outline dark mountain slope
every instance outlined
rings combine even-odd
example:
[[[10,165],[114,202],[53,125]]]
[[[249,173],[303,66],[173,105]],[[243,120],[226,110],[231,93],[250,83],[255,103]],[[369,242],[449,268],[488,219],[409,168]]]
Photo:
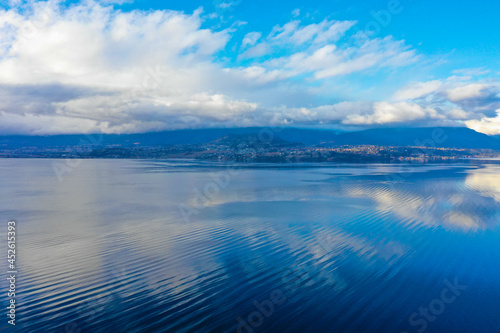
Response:
[[[500,149],[500,138],[483,134],[467,128],[453,128],[449,127],[437,128],[380,128],[361,131],[340,133],[332,131],[324,130],[289,128],[254,128],[199,129],[170,131],[134,134],[75,135],[35,136],[0,136],[0,149],[9,149],[23,147],[48,147],[77,146],[83,143],[99,146],[103,145],[132,146],[146,146],[208,143],[225,137],[234,140],[239,136],[245,137],[252,136],[256,138],[261,137],[267,140],[272,136],[272,140],[282,140],[292,143],[300,142],[306,145],[336,146],[341,145],[370,145],[393,146],[419,146],[424,145],[433,147],[456,148],[479,148]]]

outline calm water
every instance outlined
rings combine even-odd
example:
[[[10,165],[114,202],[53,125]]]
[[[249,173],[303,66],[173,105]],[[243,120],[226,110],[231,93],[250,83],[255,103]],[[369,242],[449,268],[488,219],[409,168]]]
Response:
[[[337,165],[309,167],[305,165],[294,167],[259,165],[245,167],[187,162],[112,160],[67,161],[61,160],[0,160],[0,225],[1,249],[6,253],[6,228],[8,219],[16,219],[18,226],[17,332],[26,332],[338,332],[500,332],[500,164],[485,163],[419,166],[404,168],[394,165]],[[1,278],[2,309],[6,307],[6,278]],[[10,331],[4,309],[0,330]],[[5,258],[0,265],[3,277],[7,269]]]

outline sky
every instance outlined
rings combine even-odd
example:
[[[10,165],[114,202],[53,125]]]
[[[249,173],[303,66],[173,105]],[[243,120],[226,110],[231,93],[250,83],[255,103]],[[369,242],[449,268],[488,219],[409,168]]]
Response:
[[[132,133],[191,128],[270,126],[356,130],[378,127],[416,127],[464,126],[489,135],[500,135],[500,35],[498,25],[499,2],[495,0],[462,1],[454,0],[288,1],[256,0],[173,1],[169,0],[34,1],[0,0],[0,134]]]

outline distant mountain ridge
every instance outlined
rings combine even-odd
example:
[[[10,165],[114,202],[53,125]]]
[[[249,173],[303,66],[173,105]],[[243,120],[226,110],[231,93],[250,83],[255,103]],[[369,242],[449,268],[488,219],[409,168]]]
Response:
[[[240,140],[237,136],[255,138],[259,137],[266,138],[270,137],[277,142],[281,140],[291,143],[302,143],[306,145],[336,146],[345,145],[412,146],[426,145],[427,146],[447,148],[479,148],[500,150],[500,136],[489,136],[467,128],[448,127],[434,128],[381,128],[352,132],[339,132],[327,130],[288,128],[268,128],[250,127],[248,128],[197,129],[156,132],[137,134],[94,134],[89,136],[83,135],[26,136],[20,135],[0,136],[0,149],[10,149],[24,147],[33,147],[42,148],[47,147],[78,146],[85,142],[98,146],[144,146],[210,143],[219,140]]]
[[[334,140],[334,145],[341,145],[345,144],[352,145],[358,145],[365,144],[383,146],[427,146],[443,148],[475,148],[500,149],[500,139],[480,133],[468,128],[456,127],[442,127],[440,128],[384,128],[370,129],[358,132],[343,133],[337,136]]]

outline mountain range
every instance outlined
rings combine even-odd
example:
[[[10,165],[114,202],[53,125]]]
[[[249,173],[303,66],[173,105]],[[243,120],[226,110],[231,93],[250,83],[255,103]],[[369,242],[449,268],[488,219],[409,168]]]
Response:
[[[131,134],[56,135],[48,136],[38,136],[18,135],[0,136],[0,149],[14,149],[24,147],[31,147],[44,148],[48,147],[77,146],[83,143],[92,144],[96,146],[148,146],[167,145],[219,143],[232,137],[235,141],[238,136],[250,136],[265,140],[269,139],[309,145],[331,146],[354,145],[403,146],[426,146],[447,148],[500,149],[500,136],[489,136],[464,127],[418,128],[379,128],[353,132],[343,132],[327,130],[290,128],[269,128],[249,127],[247,128],[195,129]]]

